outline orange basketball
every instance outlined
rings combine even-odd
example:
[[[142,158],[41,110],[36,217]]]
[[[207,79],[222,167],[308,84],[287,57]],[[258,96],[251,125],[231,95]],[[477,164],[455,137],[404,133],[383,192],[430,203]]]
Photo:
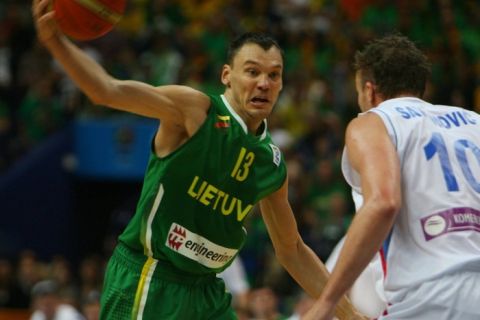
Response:
[[[91,40],[102,36],[111,30],[114,26],[121,18],[124,12],[126,4],[126,0],[54,0],[53,8],[55,12],[56,20],[60,29],[68,36],[77,40]]]

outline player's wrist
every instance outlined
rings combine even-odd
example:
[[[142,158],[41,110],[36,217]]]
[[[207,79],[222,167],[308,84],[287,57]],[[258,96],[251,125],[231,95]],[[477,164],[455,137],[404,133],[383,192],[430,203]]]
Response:
[[[43,46],[52,52],[59,48],[60,47],[65,45],[64,41],[68,41],[68,39],[60,32],[58,31],[53,33],[47,37],[39,39]]]

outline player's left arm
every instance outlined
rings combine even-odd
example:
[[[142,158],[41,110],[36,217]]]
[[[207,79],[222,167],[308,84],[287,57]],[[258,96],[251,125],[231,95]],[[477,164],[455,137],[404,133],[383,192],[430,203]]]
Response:
[[[355,280],[365,268],[379,249],[392,227],[397,214],[401,205],[401,185],[400,166],[398,156],[394,146],[380,117],[372,112],[352,120],[347,129],[346,136],[346,146],[348,159],[361,178],[361,186],[364,199],[363,205],[357,212],[347,233],[345,243],[335,267],[327,284],[320,298],[309,312],[305,319],[329,319],[318,314],[325,315],[325,311],[332,307],[353,284]]]
[[[311,296],[317,298],[326,284],[329,274],[324,265],[317,256],[303,241],[298,231],[296,221],[288,200],[288,179],[279,190],[265,198],[260,203],[260,209],[275,251],[277,259],[304,290]],[[357,316],[353,307],[347,299],[343,298],[343,302],[339,305],[337,315],[341,319],[362,319]]]

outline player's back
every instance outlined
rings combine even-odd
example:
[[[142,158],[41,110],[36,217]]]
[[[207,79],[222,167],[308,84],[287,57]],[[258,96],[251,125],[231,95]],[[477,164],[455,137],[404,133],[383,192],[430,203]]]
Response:
[[[387,295],[440,275],[466,269],[480,270],[480,115],[464,109],[455,107],[432,105],[416,98],[399,98],[386,101],[372,110],[382,118],[399,155],[401,167],[402,189],[402,207],[386,246],[387,275],[385,285]]]

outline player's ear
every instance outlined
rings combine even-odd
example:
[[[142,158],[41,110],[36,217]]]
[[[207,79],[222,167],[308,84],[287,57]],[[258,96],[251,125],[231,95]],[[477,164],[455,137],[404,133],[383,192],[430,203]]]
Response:
[[[375,90],[375,86],[371,81],[367,81],[366,80],[364,89],[365,91],[365,95],[369,104],[373,105],[374,101],[375,101],[375,94],[376,94]]]
[[[226,64],[225,64],[222,69],[221,77],[221,81],[226,87],[230,88],[230,83],[231,69],[230,65]]]

